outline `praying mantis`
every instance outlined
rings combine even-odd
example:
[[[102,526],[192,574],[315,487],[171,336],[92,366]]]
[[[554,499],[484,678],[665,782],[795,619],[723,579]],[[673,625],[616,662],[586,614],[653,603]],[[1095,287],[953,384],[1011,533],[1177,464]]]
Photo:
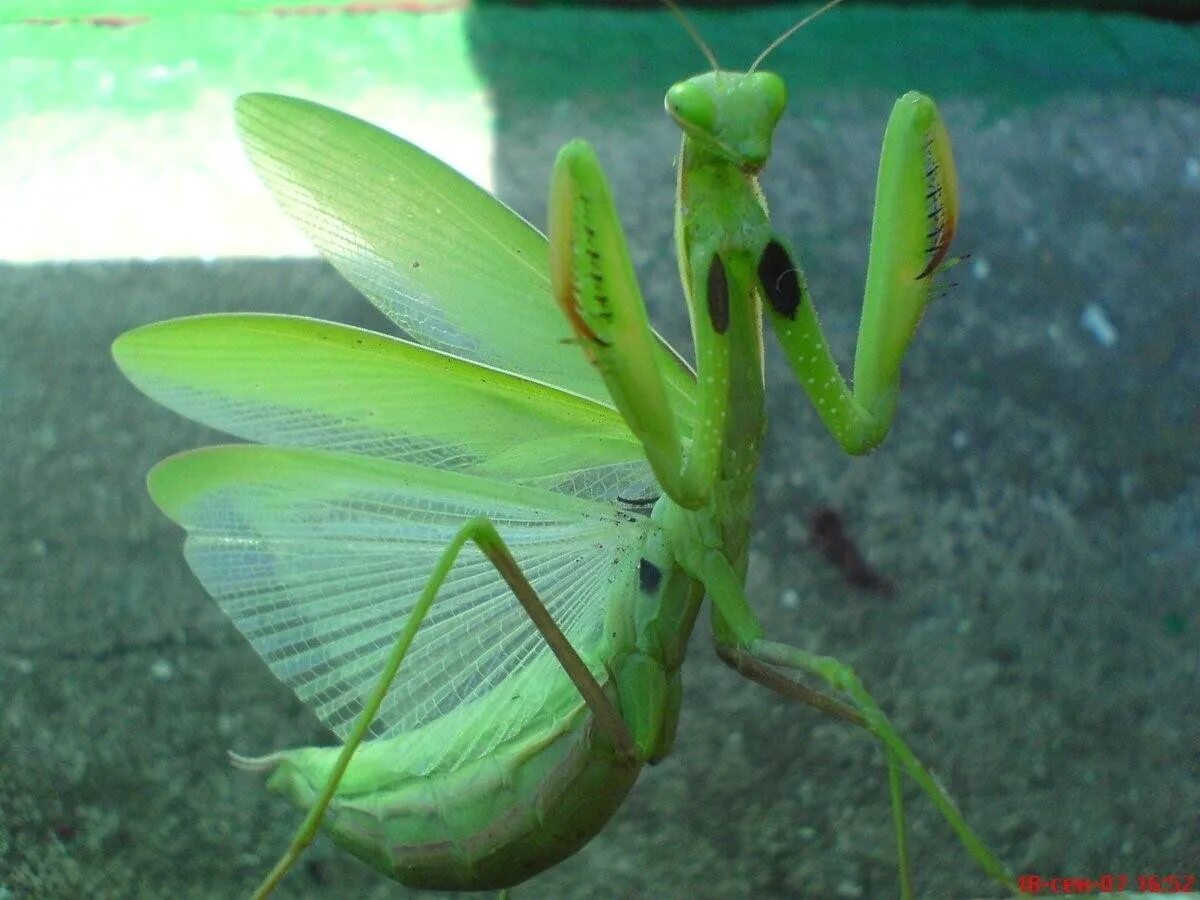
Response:
[[[865,453],[883,441],[896,412],[900,363],[947,258],[958,212],[950,139],[930,98],[910,92],[896,101],[883,140],[864,304],[850,388],[829,351],[793,250],[771,223],[758,181],[787,98],[784,82],[758,66],[801,22],[772,43],[745,72],[724,71],[701,41],[712,69],[670,87],[665,108],[682,130],[675,223],[678,264],[693,331],[695,370],[651,328],[609,187],[592,147],[578,139],[561,148],[551,180],[548,239],[493,197],[414,145],[343,113],[298,98],[252,93],[237,100],[237,123],[250,158],[270,190],[333,265],[411,339],[401,339],[328,322],[279,315],[209,315],[149,324],[118,337],[112,351],[121,370],[142,392],[175,411],[252,443],[191,450],[158,463],[147,479],[153,501],[187,532],[185,555],[193,571],[271,669],[342,741],[341,746],[286,750],[255,758],[230,754],[240,768],[272,772],[268,786],[309,810],[292,843],[253,895],[270,895],[322,826],[349,852],[405,885],[456,890],[509,889],[576,852],[605,825],[643,769],[670,753],[681,701],[680,664],[703,600],[709,599],[717,656],[747,679],[870,731],[883,745],[888,767],[902,897],[913,897],[900,793],[904,773],[924,790],[985,873],[1015,892],[1014,880],[974,833],[853,672],[838,661],[766,638],[745,593],[753,486],[764,433],[764,317],[827,428],[848,453]],[[791,673],[825,683],[821,692]]]

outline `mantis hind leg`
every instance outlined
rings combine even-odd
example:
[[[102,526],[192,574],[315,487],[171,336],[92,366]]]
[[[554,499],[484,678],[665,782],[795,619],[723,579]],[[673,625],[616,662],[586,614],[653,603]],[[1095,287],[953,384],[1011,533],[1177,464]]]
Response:
[[[887,717],[851,667],[833,658],[816,654],[779,642],[757,639],[744,648],[720,647],[718,653],[722,659],[747,677],[827,713],[861,725],[879,740],[886,754],[889,773],[889,785],[898,850],[902,895],[907,900],[913,896],[908,862],[901,785],[901,772],[906,772],[926,793],[954,831],[968,852],[988,875],[1018,894],[1017,886],[1011,874],[974,833],[946,791],[897,733]],[[820,679],[850,701],[851,710],[838,700],[807,687],[777,671],[777,667],[797,670]],[[768,671],[790,687],[780,687],[754,675],[761,670]],[[807,691],[821,699],[814,703],[802,695]]]
[[[718,657],[742,676],[782,695],[799,701],[828,715],[870,730],[867,719],[852,707],[785,674],[755,657],[747,650],[735,646],[718,644],[716,650]],[[909,900],[913,897],[902,795],[901,768],[899,762],[890,749],[886,749],[889,777],[889,788],[891,797],[901,884],[901,900]]]
[[[900,772],[906,772],[923,789],[985,873],[1018,894],[1014,878],[970,828],[947,793],[897,733],[888,718],[851,668],[835,659],[764,638],[761,625],[751,611],[739,577],[722,554],[715,552],[706,555],[700,575],[709,597],[721,615],[724,628],[714,631],[718,656],[742,675],[772,690],[866,729],[880,741],[888,759],[889,783],[898,848],[903,900],[912,897],[906,846]],[[822,681],[845,700],[822,693],[779,671],[779,669],[797,670]]]
[[[364,739],[415,637],[464,545],[472,541],[494,566],[559,660],[587,703],[599,728],[608,737],[617,754],[632,757],[636,754],[633,736],[618,710],[553,619],[491,522],[482,516],[468,521],[447,545],[406,622],[331,771],[326,783],[296,833],[289,847],[254,892],[255,900],[268,897],[315,837],[354,753]],[[260,770],[272,767],[279,754],[253,759],[230,754],[234,764],[245,769]]]

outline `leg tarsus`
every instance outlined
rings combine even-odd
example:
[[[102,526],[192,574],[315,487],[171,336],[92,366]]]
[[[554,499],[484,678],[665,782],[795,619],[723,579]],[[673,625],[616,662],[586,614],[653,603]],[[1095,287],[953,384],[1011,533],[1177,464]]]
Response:
[[[889,748],[886,753],[888,765],[889,790],[893,815],[893,820],[899,867],[901,894],[901,900],[912,900],[913,895],[907,840],[907,835],[903,802],[902,765]]]

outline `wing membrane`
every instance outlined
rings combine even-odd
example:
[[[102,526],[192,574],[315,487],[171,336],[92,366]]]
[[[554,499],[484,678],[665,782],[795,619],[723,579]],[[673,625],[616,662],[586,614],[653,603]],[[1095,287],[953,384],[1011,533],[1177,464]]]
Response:
[[[604,383],[584,359],[550,293],[547,239],[517,214],[450,167],[402,139],[351,116],[307,101],[270,94],[248,94],[237,100],[237,122],[250,158],[279,202],[329,260],[355,287],[418,343],[545,382],[608,405]],[[681,358],[659,337],[659,360],[682,431],[689,436],[694,415],[693,376]]]
[[[638,496],[653,491],[653,479],[637,441],[616,411],[597,402],[381,334],[316,320],[284,316],[243,314],[198,316],[144,326],[122,335],[114,344],[114,356],[127,377],[154,400],[190,418],[241,438],[266,444],[336,450],[465,472],[595,498]]]
[[[627,516],[608,504],[395,462],[321,451],[232,446],[193,451],[163,461],[149,476],[151,494],[163,511],[187,530],[186,557],[197,576],[275,673],[344,740],[436,561],[457,531],[474,516],[488,515],[572,644],[601,678],[606,616],[614,595],[632,590],[648,520]],[[517,733],[547,705],[574,689],[500,577],[473,544],[467,544],[444,584],[371,729],[375,737],[394,737],[437,721],[450,724],[456,739],[428,742],[404,763],[422,771],[479,757]],[[520,680],[522,697],[506,687]],[[539,669],[546,677],[521,677]]]

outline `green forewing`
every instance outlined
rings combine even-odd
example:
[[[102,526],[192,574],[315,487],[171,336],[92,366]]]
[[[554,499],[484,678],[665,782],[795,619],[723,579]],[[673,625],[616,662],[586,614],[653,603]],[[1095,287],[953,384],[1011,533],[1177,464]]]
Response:
[[[349,115],[306,101],[272,94],[248,94],[237,100],[237,122],[249,156],[275,197],[333,265],[404,332],[419,343],[551,384],[609,405],[605,385],[572,340],[570,330],[551,297],[546,238],[522,218],[452,168],[404,140]],[[660,362],[672,401],[686,434],[693,416],[693,377],[685,362],[659,337]]]
[[[394,338],[346,326],[304,318],[256,314],[198,316],[148,325],[123,334],[114,344],[114,356],[125,375],[151,398],[183,415],[236,436],[259,443],[343,451],[476,474],[597,499],[642,496],[655,489],[640,446],[616,411],[591,400]]]
[[[613,596],[633,591],[648,519],[626,515],[610,504],[387,460],[322,451],[232,445],[192,451],[165,460],[150,473],[150,492],[164,512],[187,530],[186,557],[199,578],[272,670],[344,740],[440,554],[465,523],[477,516],[489,516],[573,646],[602,678],[606,618]],[[573,690],[546,644],[486,558],[468,542],[445,582],[370,730],[375,737],[394,737],[436,721],[451,728],[438,727],[439,741],[405,763],[427,770],[482,756],[528,724],[552,695]],[[519,704],[506,702],[515,682],[523,685]],[[521,678],[532,667],[546,667],[546,678]]]

